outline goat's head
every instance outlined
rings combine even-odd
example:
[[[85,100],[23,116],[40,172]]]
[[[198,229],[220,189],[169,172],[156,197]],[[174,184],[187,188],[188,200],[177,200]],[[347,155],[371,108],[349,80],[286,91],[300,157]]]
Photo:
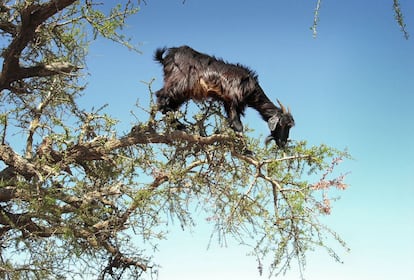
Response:
[[[157,105],[157,109],[163,113],[164,114],[168,112],[177,110],[177,109],[182,102],[175,100],[177,99],[172,98],[171,94],[168,92],[163,88],[161,89],[155,93],[156,97]]]
[[[159,111],[160,111],[164,114],[168,111],[170,111],[169,104],[170,102],[168,96],[167,97],[163,89],[160,90],[155,93],[155,94],[157,98],[157,107]]]
[[[295,124],[294,120],[290,112],[290,109],[286,109],[278,99],[277,101],[280,106],[280,112],[271,117],[268,121],[269,128],[272,133],[266,139],[266,144],[268,144],[271,140],[275,140],[276,144],[280,147],[284,147],[288,140],[290,128],[292,128]]]

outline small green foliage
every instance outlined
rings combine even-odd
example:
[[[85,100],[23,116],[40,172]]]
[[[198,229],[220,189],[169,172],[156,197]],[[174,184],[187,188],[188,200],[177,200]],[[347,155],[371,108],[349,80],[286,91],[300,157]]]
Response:
[[[126,25],[125,21],[127,17],[138,12],[139,8],[133,6],[132,1],[128,1],[125,6],[118,4],[110,9],[110,10],[106,15],[105,11],[98,10],[98,5],[86,5],[81,8],[82,14],[83,16],[93,28],[93,34],[95,40],[98,36],[102,36],[115,42],[120,43],[128,48],[139,52],[137,48],[130,44],[130,40],[126,38],[123,34],[119,32]]]

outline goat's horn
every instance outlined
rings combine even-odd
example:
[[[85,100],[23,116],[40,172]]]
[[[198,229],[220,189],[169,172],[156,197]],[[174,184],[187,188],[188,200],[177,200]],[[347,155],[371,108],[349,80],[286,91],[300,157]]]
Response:
[[[287,110],[286,109],[280,101],[278,98],[277,101],[279,105],[281,108],[283,114],[286,114],[287,112]]]

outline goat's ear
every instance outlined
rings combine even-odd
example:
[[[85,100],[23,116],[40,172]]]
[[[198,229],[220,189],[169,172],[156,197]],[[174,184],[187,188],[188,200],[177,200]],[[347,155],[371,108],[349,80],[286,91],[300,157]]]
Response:
[[[268,121],[268,125],[270,130],[273,131],[275,130],[277,125],[279,121],[279,117],[276,115],[272,116]]]

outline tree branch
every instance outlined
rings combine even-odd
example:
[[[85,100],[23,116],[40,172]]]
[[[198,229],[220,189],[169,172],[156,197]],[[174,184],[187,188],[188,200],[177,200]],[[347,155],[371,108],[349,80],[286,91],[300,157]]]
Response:
[[[43,77],[52,76],[58,74],[68,74],[76,71],[82,69],[82,67],[79,67],[67,62],[54,62],[46,65],[43,64],[31,67],[24,68],[20,68],[19,76],[16,80],[28,78],[37,76],[38,77]]]
[[[148,144],[152,143],[157,144],[173,144],[178,141],[182,141],[193,144],[196,143],[200,145],[209,145],[220,142],[229,142],[233,139],[231,136],[220,134],[215,134],[211,136],[205,137],[189,134],[183,131],[175,131],[163,134],[159,134],[149,129],[145,130],[140,130],[139,134],[136,131],[118,139],[106,139],[101,137],[97,137],[90,141],[91,142],[80,143],[70,147],[66,150],[67,158],[66,157],[67,162],[80,162],[105,159],[111,151],[121,148],[123,148],[139,144]]]
[[[28,214],[16,214],[8,212],[4,208],[0,206],[0,224],[1,224],[7,227],[12,225],[12,227],[21,230],[25,234],[29,233],[37,236],[44,237],[49,237],[53,235],[56,229],[52,229],[44,227],[38,225],[32,221],[32,217]]]
[[[29,178],[36,177],[40,179],[43,178],[41,174],[38,170],[38,168],[42,171],[46,173],[53,173],[53,169],[49,167],[45,166],[36,168],[36,166],[20,156],[14,152],[12,148],[6,144],[2,144],[0,147],[0,158],[5,164],[14,168],[14,171],[25,177]]]
[[[50,17],[72,4],[77,0],[53,0],[42,4],[33,4],[29,5],[21,11],[21,23],[20,28],[17,26],[18,32],[8,47],[3,54],[3,58],[4,58],[2,71],[0,75],[0,91],[4,89],[9,88],[11,83],[20,79],[38,76],[47,76],[67,71],[68,67],[61,67],[57,69],[53,67],[41,66],[42,65],[26,68],[22,68],[19,64],[19,59],[23,50],[27,47],[28,43],[34,39],[37,28]],[[10,30],[10,24],[2,27]]]
[[[7,33],[11,34],[12,35],[16,35],[17,31],[17,30],[16,26],[13,23],[9,22],[0,22],[0,29]]]

